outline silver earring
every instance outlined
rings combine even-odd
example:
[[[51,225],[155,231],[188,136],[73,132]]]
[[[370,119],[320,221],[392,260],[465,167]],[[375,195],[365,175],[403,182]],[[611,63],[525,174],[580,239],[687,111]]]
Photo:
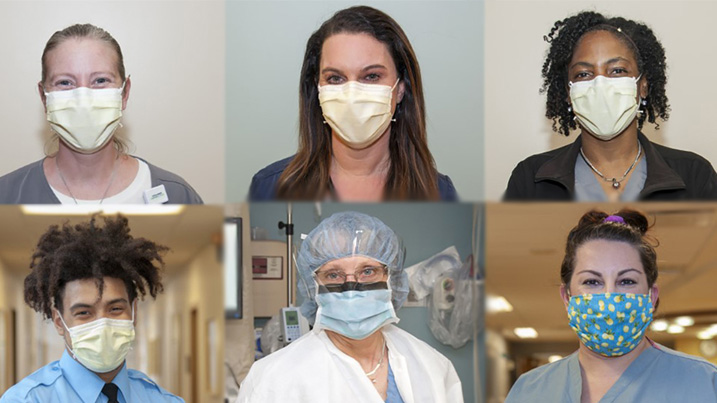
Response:
[[[646,106],[647,104],[647,100],[645,99],[644,98],[641,102],[643,106]]]
[[[393,118],[392,120],[391,118],[391,122],[396,122],[397,121],[396,118]]]
[[[568,112],[571,113],[572,112],[572,108],[570,104],[568,107]]]

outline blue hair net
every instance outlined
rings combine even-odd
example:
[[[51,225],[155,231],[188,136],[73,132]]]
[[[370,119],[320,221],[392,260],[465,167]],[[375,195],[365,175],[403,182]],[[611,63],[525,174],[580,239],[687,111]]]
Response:
[[[308,234],[301,245],[296,260],[296,264],[299,275],[297,288],[304,298],[304,302],[301,307],[302,314],[313,324],[317,307],[314,298],[316,294],[316,284],[312,275],[318,269],[329,261],[352,256],[361,256],[373,259],[387,266],[389,273],[389,281],[392,292],[392,303],[397,311],[405,301],[409,291],[408,277],[403,268],[404,250],[398,237],[391,228],[375,217],[356,212],[343,212],[335,214],[324,220]]]

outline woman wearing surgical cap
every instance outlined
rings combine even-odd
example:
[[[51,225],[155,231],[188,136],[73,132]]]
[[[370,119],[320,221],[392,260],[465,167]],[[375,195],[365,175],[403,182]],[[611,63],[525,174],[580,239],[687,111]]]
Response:
[[[670,109],[666,93],[667,71],[665,51],[651,29],[642,23],[618,17],[608,18],[596,12],[585,11],[555,23],[545,39],[551,44],[542,71],[543,82],[542,91],[547,94],[546,117],[553,119],[553,129],[567,137],[571,130],[580,129],[580,136],[570,145],[530,157],[518,164],[512,173],[504,196],[506,200],[566,200],[589,201],[683,200],[717,200],[717,175],[710,163],[699,155],[654,144],[641,131],[645,122],[658,126],[658,119],[667,121]]]
[[[254,175],[249,192],[249,200],[256,201],[283,199],[361,201],[404,200],[436,200],[453,201],[457,199],[456,191],[449,177],[438,172],[428,146],[424,98],[420,68],[414,51],[405,33],[395,20],[381,11],[367,6],[357,6],[338,11],[308,39],[300,79],[299,146],[295,155],[269,165]]]
[[[301,403],[334,402],[446,403],[463,401],[460,381],[450,361],[425,343],[393,325],[398,319],[395,312],[407,298],[408,280],[403,268],[403,250],[395,233],[378,219],[356,212],[337,213],[321,222],[302,243],[297,258],[297,269],[309,298],[301,307],[303,315],[314,321],[313,330],[283,349],[256,362],[241,385],[238,402],[297,402]]]
[[[568,236],[565,255],[560,274],[562,282],[560,294],[566,309],[570,327],[574,330],[580,342],[577,352],[558,361],[537,368],[521,376],[510,391],[505,403],[529,402],[717,402],[717,366],[702,359],[675,351],[654,342],[645,335],[658,301],[658,289],[656,282],[658,275],[656,252],[646,233],[648,229],[648,219],[638,211],[622,210],[614,215],[593,211],[584,215]]]
[[[122,53],[118,42],[105,30],[89,24],[76,24],[54,33],[47,42],[42,57],[42,77],[38,85],[39,93],[53,137],[52,141],[57,150],[41,160],[30,164],[0,178],[0,204],[143,204],[148,203],[199,204],[203,201],[190,185],[177,175],[157,167],[142,159],[129,155],[127,143],[118,132],[121,117],[129,98],[131,82],[125,71]]]

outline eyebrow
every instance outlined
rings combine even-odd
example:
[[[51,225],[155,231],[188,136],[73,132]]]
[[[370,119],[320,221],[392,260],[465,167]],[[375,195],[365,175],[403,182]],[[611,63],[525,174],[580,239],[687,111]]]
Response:
[[[619,56],[608,60],[606,63],[607,64],[612,64],[620,61],[629,62],[629,60],[623,57]]]
[[[575,274],[589,273],[602,278],[603,277],[602,273],[598,272],[598,271],[586,269],[578,272]],[[632,271],[636,272],[638,274],[642,274],[642,272],[634,268],[627,268],[629,269],[625,269],[618,272],[618,277]]]
[[[591,68],[595,66],[594,65],[590,63],[583,61],[578,61],[569,67],[569,69],[571,69],[575,67],[580,66]],[[620,56],[609,59],[605,64],[613,64],[620,61],[629,62],[631,61],[621,56]]]
[[[81,303],[76,303],[70,307],[70,311],[77,309],[85,309],[94,307],[94,305],[93,304]],[[124,298],[117,298],[110,301],[108,301],[106,305],[110,305],[124,302],[125,303],[129,304],[128,300]]]
[[[386,66],[379,64],[375,64],[364,67],[360,70],[363,72],[374,69],[381,69],[386,70],[387,68]],[[340,70],[332,67],[327,67],[322,70],[321,73],[333,72],[335,73],[342,74],[344,73]]]
[[[373,69],[385,69],[387,68],[383,65],[379,64],[373,64],[375,65],[370,65],[363,68],[362,71],[365,71]]]
[[[110,301],[108,301],[106,305],[110,305],[114,304],[121,303],[123,302],[128,304],[129,302],[127,299],[123,298],[117,298]]]
[[[582,61],[579,61],[573,64],[574,65],[569,66],[569,69],[573,69],[574,67],[581,66],[590,68],[594,67],[594,65],[590,63]]]
[[[82,309],[89,308],[93,307],[93,305],[84,303],[76,303],[70,307],[70,311],[72,311],[76,309]]]

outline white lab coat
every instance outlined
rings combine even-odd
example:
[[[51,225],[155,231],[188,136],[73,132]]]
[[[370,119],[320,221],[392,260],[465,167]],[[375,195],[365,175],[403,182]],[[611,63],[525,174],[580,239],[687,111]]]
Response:
[[[281,402],[310,403],[383,403],[379,394],[357,361],[340,351],[322,330],[310,332],[283,349],[254,363],[241,385],[238,400],[234,403],[258,403]],[[382,329],[389,352],[389,360],[399,392],[405,403],[463,403],[461,383],[451,362],[432,347],[403,330],[393,325],[387,325]]]

